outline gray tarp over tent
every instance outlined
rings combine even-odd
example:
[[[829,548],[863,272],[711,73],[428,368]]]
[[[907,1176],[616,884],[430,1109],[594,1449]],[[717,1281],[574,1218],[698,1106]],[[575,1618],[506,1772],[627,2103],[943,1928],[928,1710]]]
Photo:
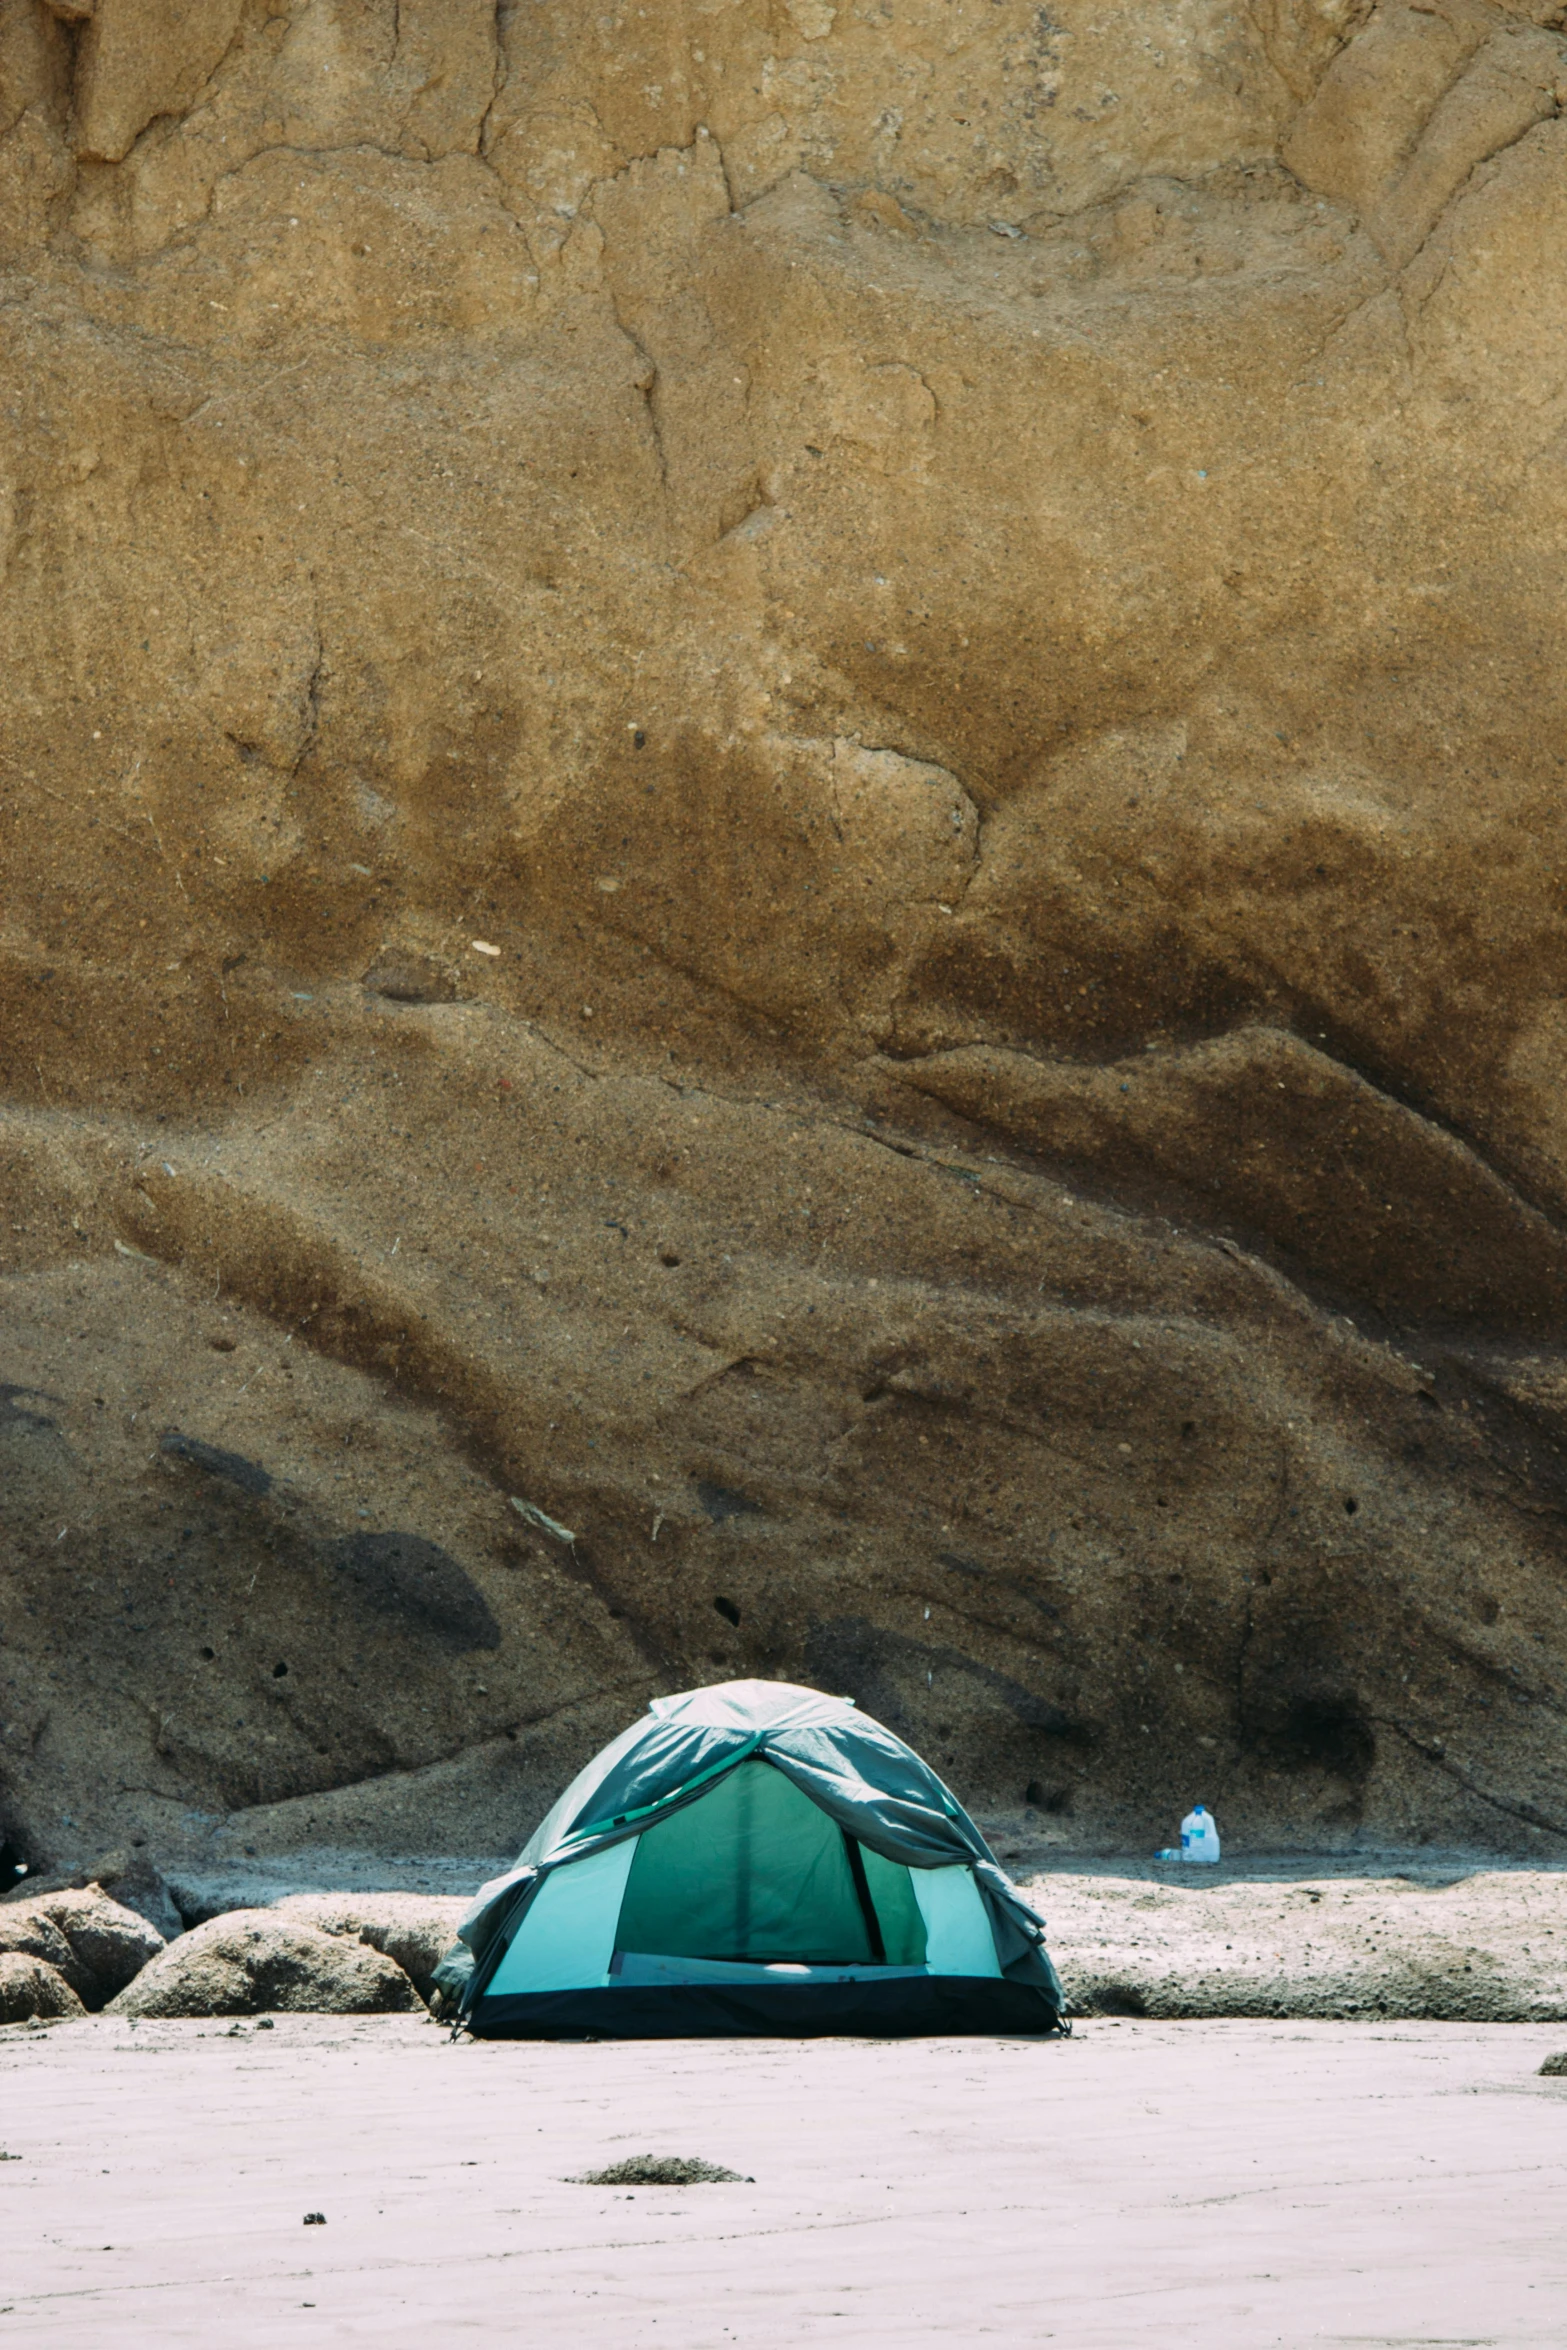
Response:
[[[445,2006],[478,2034],[634,2036],[718,2032],[1050,2031],[1065,2004],[1038,1917],[1019,1896],[957,1800],[908,1746],[845,1699],[781,1683],[744,1680],[659,1700],[579,1774],[540,1825],[511,1872],[483,1887],[436,1979]]]

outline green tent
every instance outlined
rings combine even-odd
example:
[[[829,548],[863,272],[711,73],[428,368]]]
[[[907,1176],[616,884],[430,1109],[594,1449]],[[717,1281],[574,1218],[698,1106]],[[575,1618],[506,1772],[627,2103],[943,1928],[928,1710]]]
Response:
[[[845,1700],[787,1684],[742,1680],[660,1700],[581,1772],[537,1830],[514,1869],[482,1889],[436,1979],[444,2007],[477,2035],[646,2037],[727,2034],[1045,2033],[1058,2029],[1065,2003],[1037,1915],[1023,1902],[958,1802],[907,1745]]]

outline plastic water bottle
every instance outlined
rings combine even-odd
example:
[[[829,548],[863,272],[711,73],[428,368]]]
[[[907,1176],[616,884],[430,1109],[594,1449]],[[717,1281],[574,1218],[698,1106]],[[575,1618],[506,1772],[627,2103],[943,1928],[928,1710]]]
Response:
[[[1202,1803],[1197,1803],[1181,1823],[1181,1858],[1184,1862],[1205,1865],[1217,1864],[1221,1856],[1220,1838],[1215,1820]]]

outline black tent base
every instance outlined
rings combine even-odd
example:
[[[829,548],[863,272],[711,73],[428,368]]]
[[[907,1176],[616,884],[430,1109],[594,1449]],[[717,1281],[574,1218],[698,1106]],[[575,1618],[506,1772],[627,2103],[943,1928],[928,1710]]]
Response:
[[[599,1988],[479,1997],[467,2026],[476,2037],[543,2039],[649,2039],[728,2036],[869,2038],[966,2035],[1047,2036],[1062,2028],[1058,2011],[1044,1988],[995,1978],[915,1976],[882,1983],[860,1980],[826,1984],[686,1985]]]

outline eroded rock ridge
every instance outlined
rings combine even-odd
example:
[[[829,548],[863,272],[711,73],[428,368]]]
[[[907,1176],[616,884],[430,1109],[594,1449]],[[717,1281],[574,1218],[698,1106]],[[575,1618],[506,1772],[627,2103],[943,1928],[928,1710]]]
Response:
[[[1559,1855],[1567,1838],[1563,1541],[1567,1164],[1561,550],[1567,517],[1567,56],[1551,6],[1344,0],[839,0],[199,0],[0,0],[0,542],[7,656],[0,678],[0,1830],[43,1863],[146,1835],[155,1848],[505,1850],[580,1759],[658,1689],[759,1671],[853,1692],[987,1805],[1024,1805],[1072,1839],[1161,1838],[1194,1793],[1251,1843],[1437,1840]]]

